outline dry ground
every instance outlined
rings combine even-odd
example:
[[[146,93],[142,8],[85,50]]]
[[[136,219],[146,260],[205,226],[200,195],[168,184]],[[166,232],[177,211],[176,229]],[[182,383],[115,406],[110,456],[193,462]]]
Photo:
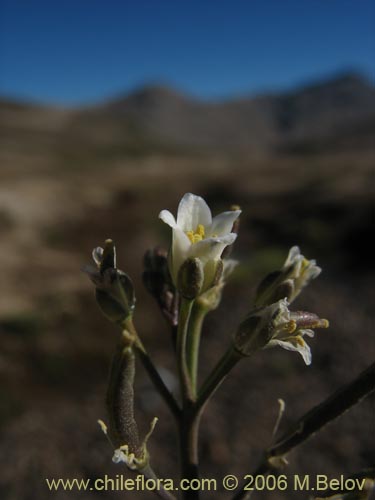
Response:
[[[0,174],[0,257],[2,264],[0,311],[1,350],[0,355],[1,427],[0,496],[7,500],[115,498],[136,498],[135,494],[47,492],[44,477],[94,477],[129,473],[110,463],[111,451],[95,420],[105,417],[104,398],[108,366],[116,335],[95,307],[92,287],[79,268],[90,259],[91,249],[110,237],[117,243],[119,266],[133,276],[137,291],[136,323],[156,363],[173,382],[175,369],[168,330],[141,284],[142,256],[146,249],[157,244],[167,245],[168,233],[156,216],[163,207],[174,211],[183,192],[192,191],[205,196],[216,212],[236,202],[243,208],[241,230],[234,256],[242,262],[224,296],[222,309],[208,317],[202,350],[202,376],[208,371],[227,344],[233,328],[250,307],[252,291],[262,274],[281,264],[289,247],[298,243],[307,257],[315,257],[325,270],[321,276],[299,300],[298,305],[330,319],[332,327],[312,340],[313,364],[307,368],[296,354],[277,349],[264,352],[237,367],[212,401],[202,425],[201,455],[203,476],[220,479],[227,473],[243,475],[254,470],[262,450],[269,444],[277,410],[277,398],[282,397],[288,404],[283,427],[362,371],[374,358],[372,296],[374,273],[369,245],[372,214],[373,156],[351,154],[276,158],[147,156],[94,164],[90,169],[65,168],[21,151],[16,162],[13,156],[4,157]],[[289,474],[327,474],[333,477],[357,471],[374,463],[374,400],[372,396],[291,455]],[[174,426],[159,399],[154,397],[149,382],[139,366],[137,382],[138,416],[143,430],[154,415],[161,417],[150,446],[155,467],[162,477],[177,477]],[[283,493],[262,493],[254,499],[294,499],[307,497],[290,491]],[[221,490],[210,498],[231,498]],[[137,498],[152,498],[151,494],[138,493]]]

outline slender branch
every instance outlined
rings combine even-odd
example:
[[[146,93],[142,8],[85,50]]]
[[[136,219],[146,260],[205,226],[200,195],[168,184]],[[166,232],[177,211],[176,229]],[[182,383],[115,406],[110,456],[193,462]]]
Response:
[[[135,349],[143,365],[155,387],[165,402],[176,419],[180,418],[181,410],[173,395],[166,386],[159,373],[155,367],[152,361],[148,355],[142,343],[140,341],[135,343]]]
[[[269,451],[269,456],[272,457],[284,455],[296,446],[300,444],[328,423],[341,415],[351,407],[361,400],[375,389],[375,363],[360,374],[355,380],[347,384],[341,388],[323,402],[304,415],[293,427],[289,432],[280,439]]]
[[[218,388],[232,369],[242,357],[232,346],[225,353],[219,361],[209,376],[204,383],[200,391],[195,407],[197,413],[201,411],[210,398]]]
[[[181,392],[183,403],[184,406],[187,401],[193,401],[193,395],[190,377],[187,364],[186,353],[186,349],[188,330],[189,320],[193,304],[193,300],[183,299],[181,301],[176,345],[177,361],[179,372]]]
[[[196,302],[193,307],[192,310],[189,323],[187,343],[187,363],[191,381],[193,396],[195,399],[197,389],[198,367],[199,351],[202,327],[204,319],[208,311]]]
[[[139,337],[131,318],[125,321],[123,326],[130,334],[134,340],[134,348],[150,378],[155,387],[169,408],[171,412],[177,420],[180,418],[181,410],[176,400],[165,384],[153,363]]]
[[[180,449],[181,469],[181,479],[188,479],[190,482],[194,479],[199,479],[199,467],[198,444],[199,430],[200,416],[195,414],[193,409],[194,403],[187,404],[184,409],[184,413],[180,421],[179,432]],[[199,500],[200,494],[198,490],[189,489],[183,492],[183,498],[186,500]]]
[[[361,373],[356,379],[342,387],[320,404],[312,409],[299,419],[285,435],[281,437],[278,441],[265,452],[264,459],[254,474],[261,475],[266,475],[273,469],[278,468],[278,464],[286,454],[294,448],[302,443],[326,425],[341,415],[375,390],[375,362]],[[241,491],[233,497],[233,500],[245,500],[250,498],[250,492],[243,490],[244,484]]]
[[[152,468],[148,463],[146,466],[138,471],[139,473],[143,474],[146,479],[152,479],[157,481],[158,477],[155,473]],[[160,489],[154,489],[153,492],[158,496],[166,500],[176,500],[176,497],[168,491],[164,489],[163,485],[162,484]]]

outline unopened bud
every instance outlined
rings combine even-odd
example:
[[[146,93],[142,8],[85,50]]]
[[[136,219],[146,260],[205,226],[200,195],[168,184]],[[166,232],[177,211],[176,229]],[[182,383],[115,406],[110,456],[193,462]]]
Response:
[[[96,287],[96,299],[99,306],[105,316],[111,321],[121,324],[132,314],[135,306],[135,295],[133,283],[127,275],[116,267],[116,251],[113,240],[106,240],[104,248],[98,247],[93,250],[92,254],[96,267],[88,265],[83,268],[95,285]]]
[[[157,248],[148,250],[144,256],[144,271],[142,277],[144,285],[148,292],[159,301],[161,301],[164,294],[171,289],[172,285],[168,267],[167,256],[167,252],[163,249],[156,247]]]
[[[254,352],[264,347],[269,342],[273,335],[274,331],[274,320],[278,313],[279,309],[277,304],[273,304],[272,306],[256,309],[240,324],[233,338],[234,348],[243,356],[249,356]]]
[[[179,270],[178,277],[178,289],[182,296],[187,299],[192,300],[196,298],[199,294],[201,290],[203,285],[204,277],[203,265],[200,259],[196,258],[188,258],[182,265]]]
[[[104,272],[102,284],[98,285],[96,289],[96,299],[99,306],[105,316],[111,321],[120,324],[124,322],[133,313],[135,306],[135,296],[133,283],[127,275],[121,271],[116,269],[108,269]]]

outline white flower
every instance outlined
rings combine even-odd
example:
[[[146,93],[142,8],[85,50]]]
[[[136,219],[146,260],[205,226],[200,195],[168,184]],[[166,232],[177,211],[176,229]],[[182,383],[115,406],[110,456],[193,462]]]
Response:
[[[274,327],[275,329],[272,338],[265,347],[279,346],[287,350],[299,352],[307,365],[311,365],[311,351],[309,346],[303,338],[304,334],[310,337],[314,337],[314,331],[310,329],[297,329],[297,323],[292,319],[291,314],[288,308],[288,303],[285,298],[277,303],[278,313],[274,320]]]
[[[315,260],[308,260],[301,254],[298,246],[293,246],[290,250],[287,258],[280,270],[272,272],[266,276],[257,288],[255,300],[255,306],[258,307],[272,304],[283,298],[287,298],[289,304],[292,303],[305,287],[315,278],[321,273],[321,268],[317,266]]]
[[[128,468],[132,470],[141,470],[147,465],[148,461],[147,443],[153,431],[158,420],[158,418],[154,417],[151,423],[149,431],[146,435],[142,443],[137,451],[137,455],[134,453],[130,452],[128,444],[121,445],[116,449],[114,445],[110,436],[109,435],[108,428],[102,420],[98,420],[98,423],[101,429],[106,436],[110,444],[114,449],[114,453],[112,459],[113,463],[125,463]]]
[[[294,292],[290,298],[289,296],[289,303],[296,298],[296,297],[309,282],[317,277],[321,272],[321,268],[317,266],[315,260],[308,260],[301,254],[298,246],[293,246],[290,250],[287,258],[283,266],[282,271],[287,274],[286,279],[293,280]]]
[[[314,332],[312,328],[328,328],[329,322],[325,319],[318,318],[317,314],[300,311],[293,312],[289,311],[287,299],[284,299],[270,307],[275,307],[273,323],[274,332],[271,339],[265,347],[279,346],[287,350],[299,352],[306,364],[310,366],[312,357],[310,348],[303,336],[314,337]]]
[[[311,364],[311,353],[310,348],[304,339],[303,336],[314,337],[314,328],[327,328],[329,325],[328,320],[320,318],[314,313],[302,311],[291,312],[288,307],[288,300],[282,299],[277,302],[267,306],[255,309],[240,325],[233,339],[235,348],[242,356],[249,356],[259,349],[279,346],[287,350],[299,352],[307,365]]]
[[[171,250],[169,256],[169,266],[172,278],[176,286],[180,268],[185,261],[190,258],[198,258],[202,263],[204,271],[204,282],[202,288],[202,292],[210,287],[215,269],[214,263],[219,260],[224,249],[235,241],[237,235],[232,232],[233,223],[239,216],[242,211],[238,210],[224,212],[212,219],[211,211],[204,199],[188,192],[182,198],[178,208],[177,219],[167,210],[162,210],[158,216],[172,228],[173,233]]]

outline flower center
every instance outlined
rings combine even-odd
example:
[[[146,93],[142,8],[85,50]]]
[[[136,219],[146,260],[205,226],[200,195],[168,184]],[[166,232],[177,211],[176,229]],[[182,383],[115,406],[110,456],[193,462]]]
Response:
[[[187,231],[186,234],[188,237],[191,243],[193,244],[203,240],[205,236],[205,229],[203,225],[199,223],[195,231]]]

